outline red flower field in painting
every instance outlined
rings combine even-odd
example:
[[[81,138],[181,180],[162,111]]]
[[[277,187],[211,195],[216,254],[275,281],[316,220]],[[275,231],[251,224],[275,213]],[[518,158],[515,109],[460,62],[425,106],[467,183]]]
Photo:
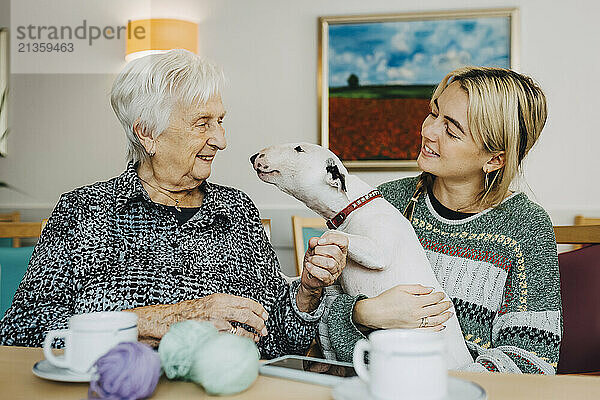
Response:
[[[421,141],[420,132],[422,123],[429,111],[429,99],[403,98],[385,99],[329,97],[329,148],[343,160],[351,161],[360,160],[415,160],[419,154]]]

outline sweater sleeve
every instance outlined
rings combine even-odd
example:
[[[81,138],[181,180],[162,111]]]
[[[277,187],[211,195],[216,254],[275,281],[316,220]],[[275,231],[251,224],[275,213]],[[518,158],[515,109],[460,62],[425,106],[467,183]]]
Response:
[[[533,237],[516,245],[517,262],[510,270],[505,286],[503,304],[492,323],[492,340],[489,348],[483,348],[466,337],[468,347],[477,354],[476,362],[490,371],[521,373],[554,374],[558,363],[559,349],[562,333],[562,318],[557,248],[551,221],[544,211],[541,216],[533,218],[529,236]]]
[[[76,212],[74,205],[69,201],[67,196],[63,195],[48,221],[34,250],[26,272],[16,292],[11,306],[0,323],[0,344],[31,347],[40,347],[48,330],[65,328],[69,317],[73,314],[73,300],[75,295],[74,280],[74,274],[70,252],[72,237],[76,224],[75,218]],[[52,281],[51,285],[45,284]]]
[[[361,331],[357,328],[352,319],[354,307],[357,301],[367,298],[363,295],[359,295],[354,297],[347,294],[336,294],[334,299],[329,303],[331,304],[328,310],[326,323],[328,342],[331,349],[325,349],[333,352],[337,360],[348,362],[352,362],[354,348],[356,343],[359,339],[366,338]]]
[[[324,306],[322,301],[316,310],[311,313],[307,313],[299,311],[296,305],[296,297],[300,282],[299,280],[294,280],[289,284],[283,283],[278,290],[277,298],[278,300],[271,308],[267,310],[270,314],[266,324],[269,334],[257,344],[261,352],[261,357],[269,359],[288,354],[292,354],[305,355],[311,343],[316,336],[317,325],[323,312]]]

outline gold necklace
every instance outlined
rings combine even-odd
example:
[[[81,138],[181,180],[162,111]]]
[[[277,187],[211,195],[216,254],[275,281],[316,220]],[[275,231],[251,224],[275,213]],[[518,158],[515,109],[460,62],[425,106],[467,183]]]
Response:
[[[192,191],[196,189],[196,188],[188,190],[188,191],[181,199],[177,199],[169,195],[166,191],[166,189],[163,189],[159,187],[157,187],[151,184],[147,181],[140,177],[139,178],[140,180],[159,192],[166,196],[175,202],[174,206],[177,211],[181,213],[181,207],[179,207],[179,202],[189,195]]]

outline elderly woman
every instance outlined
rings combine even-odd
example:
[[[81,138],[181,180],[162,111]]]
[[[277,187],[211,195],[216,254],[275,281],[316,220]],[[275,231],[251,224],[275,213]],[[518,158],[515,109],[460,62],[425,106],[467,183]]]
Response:
[[[225,110],[220,97],[223,76],[219,69],[186,50],[174,50],[163,54],[149,56],[130,62],[114,81],[111,97],[112,106],[127,135],[129,163],[124,173],[113,179],[77,189],[62,196],[47,224],[35,249],[26,274],[0,326],[1,345],[40,346],[47,331],[65,327],[71,315],[96,311],[129,310],[139,315],[139,338],[156,344],[172,323],[189,319],[212,321],[219,329],[257,340],[262,357],[269,358],[288,353],[304,353],[314,337],[322,311],[321,296],[324,287],[332,283],[345,265],[347,241],[337,234],[326,235],[310,248],[305,258],[305,272],[301,279],[288,284],[280,272],[278,261],[262,227],[258,210],[248,196],[238,190],[208,182],[214,157],[227,146],[223,124]]]
[[[558,360],[562,329],[560,285],[556,244],[551,221],[547,213],[524,194],[509,189],[524,159],[541,134],[547,117],[546,98],[541,89],[531,78],[507,69],[466,67],[449,73],[438,86],[430,102],[431,109],[422,126],[422,141],[418,164],[424,172],[418,177],[405,178],[379,185],[382,195],[410,219],[432,265],[435,274],[454,304],[461,327],[474,362],[463,367],[470,370],[522,373],[554,374]],[[328,357],[351,361],[354,343],[372,329],[411,328],[441,329],[450,316],[447,302],[441,310],[437,304],[444,296],[418,285],[400,285],[370,299],[341,294],[331,299],[332,304],[320,327],[321,334],[330,338],[331,348],[325,349]]]

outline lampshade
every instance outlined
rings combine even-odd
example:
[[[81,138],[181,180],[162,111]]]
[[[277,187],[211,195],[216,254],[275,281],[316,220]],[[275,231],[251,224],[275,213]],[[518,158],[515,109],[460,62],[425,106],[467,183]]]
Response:
[[[175,19],[146,19],[130,21],[127,26],[126,47],[126,61],[130,61],[137,58],[150,54],[164,52],[173,49],[185,49],[195,53],[198,51],[198,25],[192,22]]]

